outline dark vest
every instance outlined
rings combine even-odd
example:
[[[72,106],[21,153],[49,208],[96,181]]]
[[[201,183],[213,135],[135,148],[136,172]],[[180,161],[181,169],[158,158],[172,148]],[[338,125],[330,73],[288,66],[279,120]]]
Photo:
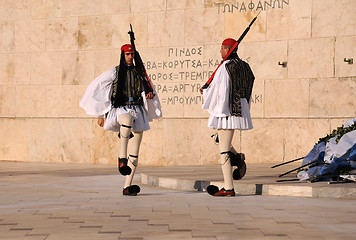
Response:
[[[122,79],[119,79],[119,66],[116,66],[116,76],[113,82],[113,87],[111,99],[114,106],[115,107],[130,105],[143,105],[143,101],[142,94],[143,88],[147,92],[153,91],[146,80],[145,80],[139,75],[135,66],[128,67],[125,74],[124,74]]]
[[[230,105],[230,115],[242,117],[241,110],[241,105],[240,98],[246,98],[249,103],[251,96],[255,77],[254,76],[250,67],[247,63],[236,56],[233,58],[225,65],[229,75],[230,79],[230,91],[229,95]]]

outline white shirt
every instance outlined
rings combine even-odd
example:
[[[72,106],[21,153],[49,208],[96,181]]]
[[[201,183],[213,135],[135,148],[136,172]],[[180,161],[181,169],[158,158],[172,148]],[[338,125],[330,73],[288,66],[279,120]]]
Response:
[[[110,127],[104,127],[105,129],[113,131],[117,131],[117,128],[113,125],[117,125],[115,121],[119,114],[123,114],[129,110],[121,111],[120,112],[120,108],[114,108],[111,102],[111,97],[112,93],[113,83],[116,77],[116,68],[113,68],[103,73],[90,83],[82,98],[80,102],[80,106],[86,111],[86,114],[94,116],[100,116],[105,114],[109,112],[114,114],[109,114],[106,123],[106,125],[110,124]],[[145,92],[142,92],[144,104],[145,113],[144,115],[150,123],[153,119],[162,118],[162,113],[159,99],[154,89],[153,90],[156,96],[152,99],[146,99]]]
[[[229,129],[248,130],[253,128],[250,113],[250,107],[247,100],[244,98],[240,98],[241,106],[241,117],[235,116],[230,115],[230,102],[229,98],[230,94],[230,77],[226,69],[226,64],[231,60],[225,60],[220,66],[217,70],[211,83],[209,87],[203,90],[203,95],[204,103],[202,107],[203,109],[207,109],[210,115],[208,122],[208,127],[215,129]]]

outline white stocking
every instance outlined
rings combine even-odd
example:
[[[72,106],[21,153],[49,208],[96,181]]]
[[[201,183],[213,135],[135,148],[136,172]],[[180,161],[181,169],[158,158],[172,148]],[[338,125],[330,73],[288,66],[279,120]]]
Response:
[[[220,155],[220,157],[219,162],[222,167],[222,169],[224,180],[224,188],[227,190],[231,190],[233,187],[234,189],[233,184],[232,169],[230,160],[229,156],[226,152],[230,151],[231,149],[231,145],[234,133],[234,130],[230,129],[226,130],[224,129],[220,129],[218,130],[219,142],[219,149],[220,153],[224,153]]]
[[[132,169],[131,174],[126,176],[124,188],[131,186],[138,162],[138,158],[141,141],[142,141],[143,133],[142,131],[138,132],[134,132],[134,137],[130,140],[129,149],[128,166]]]
[[[119,158],[127,158],[127,150],[129,139],[130,139],[131,131],[133,123],[133,117],[129,114],[123,114],[118,117],[118,121],[120,126],[120,149]]]
[[[230,150],[230,151],[236,155],[238,153],[235,148],[231,145]],[[213,135],[212,134],[213,140],[217,145],[220,143],[216,142],[216,138],[218,135],[218,133],[217,133]]]

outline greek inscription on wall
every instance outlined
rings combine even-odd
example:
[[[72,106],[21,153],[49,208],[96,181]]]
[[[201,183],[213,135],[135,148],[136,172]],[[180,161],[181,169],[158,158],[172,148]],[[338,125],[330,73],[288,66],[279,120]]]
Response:
[[[200,87],[206,82],[220,62],[218,59],[203,59],[203,46],[197,47],[181,47],[183,48],[174,47],[168,48],[167,59],[160,61],[155,61],[147,60],[145,66],[150,78],[154,84],[157,92],[163,105],[175,105],[179,104],[190,105],[203,105],[203,100],[202,96],[199,92]]]
[[[201,87],[209,78],[220,63],[221,59],[215,58],[204,58],[204,49],[202,45],[197,47],[171,47],[167,49],[167,58],[163,60],[148,60],[144,63],[150,79],[153,83],[158,94],[163,108],[171,107],[171,108],[182,106],[189,106],[197,110],[200,109],[203,102],[203,98],[199,91]],[[262,103],[262,95],[255,95],[251,97],[251,102],[255,104]],[[175,113],[180,114],[174,111],[171,113]],[[217,51],[217,57],[219,56]]]
[[[254,10],[258,12],[263,10],[264,12],[268,9],[280,8],[282,9],[287,5],[289,5],[289,0],[257,0],[259,1],[255,0],[254,1],[251,0],[247,1],[236,1],[236,3],[229,4],[229,3],[216,2],[215,4],[217,7],[218,14],[225,13],[235,13],[252,11]]]

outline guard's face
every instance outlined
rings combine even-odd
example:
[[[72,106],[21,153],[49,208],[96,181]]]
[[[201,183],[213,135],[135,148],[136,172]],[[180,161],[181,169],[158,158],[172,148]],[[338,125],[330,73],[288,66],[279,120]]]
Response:
[[[125,52],[125,61],[127,65],[132,65],[134,57],[134,52]]]
[[[222,45],[220,51],[222,59],[224,59],[228,53],[230,49],[230,48],[224,45]]]

